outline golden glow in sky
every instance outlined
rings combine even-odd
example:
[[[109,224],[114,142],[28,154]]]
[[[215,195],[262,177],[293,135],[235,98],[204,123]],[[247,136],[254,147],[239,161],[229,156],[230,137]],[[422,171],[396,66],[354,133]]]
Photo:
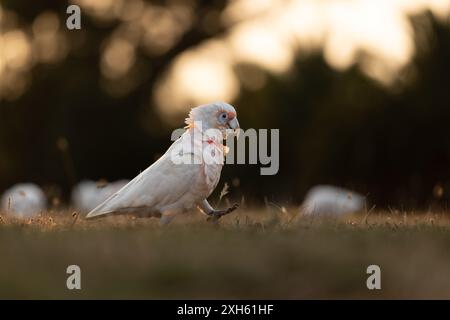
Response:
[[[248,64],[277,75],[289,72],[298,52],[305,54],[322,51],[326,62],[337,70],[344,70],[356,64],[369,76],[386,85],[392,84],[411,60],[415,53],[412,26],[408,16],[429,10],[440,20],[448,19],[450,10],[450,0],[234,0],[229,3],[222,13],[215,16],[228,31],[222,36],[207,40],[175,57],[167,73],[160,78],[151,97],[165,115],[184,113],[192,106],[219,100],[231,102],[238,96],[241,84],[252,90],[259,90],[264,84],[264,74],[253,69],[252,74],[239,74],[237,65]],[[136,53],[140,48],[150,57],[162,56],[175,45],[192,24],[196,11],[189,2],[169,2],[165,7],[139,0],[72,0],[87,14],[100,23],[105,20],[115,19],[120,23],[101,46],[99,65],[103,83],[115,84],[110,92],[118,92],[117,87],[123,88],[122,94],[127,94],[125,83],[131,91],[136,77]],[[71,47],[62,31],[64,23],[56,13],[44,12],[36,17],[30,28],[26,29],[17,24],[17,15],[0,7],[0,98],[15,99],[23,93],[29,81],[28,70],[37,63],[55,63],[64,59]],[[362,52],[364,60],[357,60]]]
[[[359,53],[366,53],[366,59],[358,64],[367,75],[387,85],[392,83],[414,55],[413,31],[408,16],[428,9],[439,19],[446,19],[450,11],[450,0],[293,0],[289,1],[265,0],[234,0],[222,15],[223,23],[231,28],[227,35],[217,41],[222,42],[221,55],[228,58],[223,60],[215,58],[213,65],[208,62],[208,56],[214,57],[215,53],[198,50],[183,54],[184,59],[176,61],[168,76],[164,78],[156,94],[159,107],[167,113],[184,111],[192,106],[216,100],[232,101],[237,91],[229,89],[239,87],[239,80],[233,69],[234,64],[247,63],[257,65],[263,69],[276,74],[288,72],[294,60],[296,51],[309,52],[323,48],[324,57],[330,66],[338,70],[344,70],[355,64]],[[208,41],[199,47],[208,48]],[[205,68],[202,72],[193,70]]]

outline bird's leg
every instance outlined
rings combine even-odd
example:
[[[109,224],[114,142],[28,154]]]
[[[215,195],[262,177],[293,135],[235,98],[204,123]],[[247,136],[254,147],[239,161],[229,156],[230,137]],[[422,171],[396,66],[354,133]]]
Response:
[[[222,210],[217,210],[212,207],[208,202],[209,201],[205,200],[197,207],[208,216],[208,221],[216,221],[221,218],[221,217],[230,213],[234,211],[238,208],[239,205],[237,203],[230,207],[226,209]]]

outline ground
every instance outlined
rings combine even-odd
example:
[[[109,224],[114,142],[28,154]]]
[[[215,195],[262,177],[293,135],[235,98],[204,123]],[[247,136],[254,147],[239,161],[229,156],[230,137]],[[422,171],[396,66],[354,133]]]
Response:
[[[450,298],[450,213],[367,212],[339,218],[313,218],[302,216],[296,208],[286,209],[263,208],[257,209],[241,208],[215,224],[207,222],[198,214],[191,214],[176,220],[168,227],[160,227],[156,219],[137,219],[129,217],[114,217],[92,221],[72,217],[70,211],[45,213],[32,220],[15,220],[0,214],[0,299],[33,298],[47,299],[64,298],[131,298],[146,299],[199,298],[292,299],[315,298]],[[74,264],[81,267],[81,290],[67,290],[66,285],[66,267]],[[367,267],[373,263],[381,267],[381,290],[367,290]]]

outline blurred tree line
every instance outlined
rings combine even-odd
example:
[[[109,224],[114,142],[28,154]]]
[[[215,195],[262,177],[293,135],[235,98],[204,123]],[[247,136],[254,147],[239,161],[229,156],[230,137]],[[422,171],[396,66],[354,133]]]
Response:
[[[253,92],[242,87],[240,97],[233,103],[237,108],[242,128],[280,128],[280,172],[274,176],[260,176],[257,165],[228,166],[224,169],[222,182],[235,180],[232,195],[260,201],[265,197],[272,201],[298,203],[313,184],[333,184],[350,188],[367,195],[378,207],[389,206],[401,208],[426,207],[434,203],[445,207],[450,196],[450,29],[436,21],[430,13],[412,18],[418,36],[424,24],[431,26],[426,37],[416,37],[417,53],[410,67],[408,80],[388,88],[367,77],[355,66],[344,72],[335,71],[327,65],[320,52],[306,56],[299,55],[293,68],[287,75],[276,77],[267,73],[267,81],[263,88]],[[196,22],[167,53],[155,59],[139,52],[137,59],[143,69],[150,71],[139,84],[125,96],[113,97],[103,90],[99,81],[99,46],[114,27],[114,23],[95,24],[87,17],[82,18],[88,45],[73,51],[60,63],[53,65],[37,65],[32,70],[32,83],[22,97],[12,101],[2,100],[0,108],[0,191],[18,181],[33,181],[49,188],[59,186],[63,196],[67,196],[72,185],[82,179],[109,179],[132,178],[156,159],[171,143],[169,136],[174,128],[164,125],[149,98],[156,81],[177,54],[225,31],[218,25],[212,33],[198,27],[202,18],[211,10],[221,11],[227,1],[196,1]],[[65,17],[66,1],[25,1],[5,0],[3,6],[16,12],[28,24],[43,10],[55,10]],[[76,44],[78,33],[69,33],[70,41]],[[250,65],[243,65],[236,68],[258,68]],[[182,126],[184,117],[180,116],[178,128]]]

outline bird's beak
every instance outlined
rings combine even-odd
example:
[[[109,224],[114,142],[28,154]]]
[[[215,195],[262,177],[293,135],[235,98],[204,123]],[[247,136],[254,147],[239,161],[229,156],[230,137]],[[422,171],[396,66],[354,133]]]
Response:
[[[228,123],[230,127],[230,128],[235,130],[240,128],[239,123],[237,119],[238,118],[234,118],[228,122]]]
[[[240,126],[238,121],[236,117],[234,118],[228,122],[229,127],[232,129],[233,129],[234,133],[236,136],[237,137],[239,136]]]

